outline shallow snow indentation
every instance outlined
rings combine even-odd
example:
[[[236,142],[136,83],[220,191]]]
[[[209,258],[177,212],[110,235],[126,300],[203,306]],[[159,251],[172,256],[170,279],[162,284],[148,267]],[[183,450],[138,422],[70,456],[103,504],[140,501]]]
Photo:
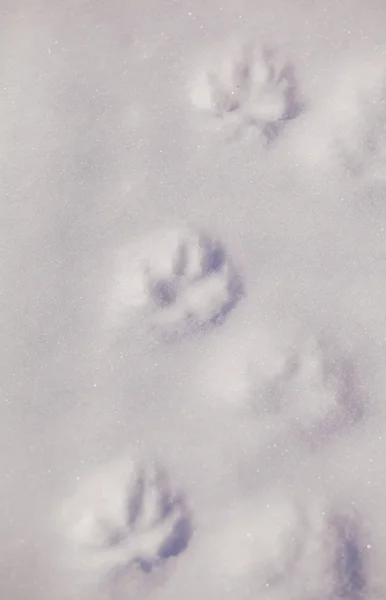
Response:
[[[301,107],[299,99],[294,68],[290,63],[279,59],[278,53],[273,50],[260,47],[253,43],[237,42],[224,47],[199,69],[190,86],[190,99],[193,107],[205,116],[209,124],[220,129],[225,129],[232,133],[245,132],[250,126],[254,127],[269,139],[275,137],[279,129],[287,120],[295,117],[299,114]]]
[[[108,576],[133,569],[147,573],[170,558],[183,552],[188,545],[191,534],[190,514],[183,496],[172,489],[166,471],[158,465],[152,462],[140,464],[133,460],[121,459],[99,468],[84,480],[80,480],[73,493],[62,506],[58,522],[62,535],[67,542],[68,559],[74,570],[87,577],[94,572],[101,580]]]
[[[117,253],[111,293],[108,309],[110,322],[116,327],[126,327],[139,319],[145,328],[153,329],[167,335],[204,328],[221,323],[243,295],[243,286],[241,277],[222,243],[206,233],[195,229],[184,228],[157,231],[136,242],[129,243]]]
[[[201,389],[207,402],[232,410],[244,418],[252,419],[274,437],[281,436],[289,437],[301,435],[316,441],[319,434],[327,433],[356,421],[361,413],[358,391],[355,387],[353,368],[350,359],[328,340],[320,339],[311,333],[297,328],[276,328],[262,325],[249,328],[248,324],[240,327],[226,340],[227,332],[213,342],[205,356],[204,362],[199,365]]]

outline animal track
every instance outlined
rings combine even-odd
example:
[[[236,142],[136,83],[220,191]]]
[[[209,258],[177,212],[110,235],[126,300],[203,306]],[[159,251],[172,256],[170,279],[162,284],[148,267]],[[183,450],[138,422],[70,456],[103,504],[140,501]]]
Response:
[[[204,232],[186,228],[157,232],[136,243],[130,244],[121,250],[118,255],[109,310],[117,325],[124,326],[133,319],[139,317],[152,328],[167,335],[202,328],[221,323],[243,295],[243,287],[241,278],[222,244]]]
[[[274,436],[301,436],[316,442],[319,435],[356,421],[361,415],[360,401],[350,361],[328,342],[303,333],[294,333],[277,338],[274,330],[256,327],[250,331],[241,328],[227,344],[221,339],[206,356],[206,364],[199,367],[203,384],[204,397],[213,402],[221,403],[245,418],[255,419],[257,424]]]
[[[301,107],[298,97],[297,84],[294,69],[290,63],[280,64],[277,55],[273,50],[261,49],[251,43],[237,45],[230,50],[228,56],[224,51],[223,55],[213,60],[211,64],[201,69],[191,86],[191,101],[194,107],[207,116],[215,127],[230,129],[232,133],[243,132],[251,126],[257,128],[267,139],[273,139],[286,120],[296,117],[300,111]]]
[[[63,531],[67,537],[78,566],[87,565],[87,570],[94,569],[105,575],[133,568],[148,572],[168,559],[183,552],[189,542],[191,531],[190,515],[182,496],[172,491],[165,471],[157,465],[151,464],[139,466],[122,461],[105,467],[80,484],[74,495],[64,506],[62,516]]]

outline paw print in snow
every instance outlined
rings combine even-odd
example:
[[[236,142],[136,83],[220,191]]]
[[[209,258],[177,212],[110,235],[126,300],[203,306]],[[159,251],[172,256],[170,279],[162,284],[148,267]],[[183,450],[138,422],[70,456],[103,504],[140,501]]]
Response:
[[[220,242],[204,232],[189,228],[161,230],[139,241],[124,247],[117,255],[116,266],[108,310],[114,327],[125,326],[139,318],[143,325],[167,336],[182,332],[204,328],[221,323],[243,295],[243,288],[240,276],[231,259]]]
[[[214,341],[214,347],[205,359],[206,365],[199,366],[201,384],[204,391],[204,397],[229,407],[243,418],[255,418],[257,423],[275,436],[286,437],[293,434],[316,442],[318,438],[352,424],[362,417],[362,400],[357,390],[356,378],[350,358],[343,353],[329,340],[317,337],[296,327],[287,332],[283,326],[283,331],[262,327],[249,330],[247,325],[236,333],[228,345]]]
[[[137,540],[133,544],[136,548],[136,561],[143,571],[148,572],[156,565],[171,557],[179,554],[186,548],[190,534],[190,526],[186,507],[181,496],[171,494],[167,476],[165,472],[159,468],[152,468],[150,473],[143,470],[137,481],[136,488],[130,502],[129,521],[132,527],[133,540]]]
[[[196,109],[201,111],[215,124],[220,128],[227,128],[236,133],[250,126],[254,126],[268,139],[273,138],[286,120],[296,117],[300,109],[297,93],[296,79],[292,66],[288,63],[280,65],[274,52],[266,49],[261,50],[251,43],[236,46],[235,51],[228,56],[222,57],[207,68],[202,69],[191,86],[191,100]]]
[[[148,573],[171,557],[182,553],[189,543],[191,528],[189,513],[182,497],[172,492],[167,475],[163,469],[152,464],[139,467],[131,463],[123,462],[110,465],[106,468],[99,470],[79,486],[74,495],[64,506],[61,521],[64,535],[69,544],[70,553],[77,569],[81,569],[84,573],[97,571],[102,579],[112,574],[124,573],[133,568]]]

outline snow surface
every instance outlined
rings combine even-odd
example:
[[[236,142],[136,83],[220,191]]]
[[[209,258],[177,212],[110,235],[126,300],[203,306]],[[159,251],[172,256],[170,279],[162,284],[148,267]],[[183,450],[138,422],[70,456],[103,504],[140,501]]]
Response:
[[[384,560],[386,541],[384,456],[386,451],[385,180],[386,6],[380,0],[327,2],[159,0],[4,1],[2,5],[0,124],[1,180],[1,398],[0,597],[9,600],[197,600],[248,600],[385,600]]]

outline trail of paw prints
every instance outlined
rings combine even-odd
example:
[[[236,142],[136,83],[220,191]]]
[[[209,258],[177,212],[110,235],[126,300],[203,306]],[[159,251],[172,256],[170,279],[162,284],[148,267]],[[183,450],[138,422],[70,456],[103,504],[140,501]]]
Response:
[[[123,329],[139,323],[145,332],[167,339],[172,339],[183,334],[202,331],[222,323],[245,294],[241,276],[222,243],[206,232],[186,227],[186,228],[155,231],[147,236],[120,249],[116,254],[107,311],[107,321],[113,330]]]
[[[238,42],[229,46],[225,46],[206,63],[201,66],[190,84],[190,98],[192,105],[201,115],[208,127],[219,131],[223,130],[229,136],[243,136],[251,129],[260,134],[268,141],[273,141],[287,121],[298,116],[302,110],[295,70],[291,63],[280,59],[277,51],[267,48],[262,48],[251,42]]]
[[[173,490],[165,470],[152,462],[141,464],[134,461],[121,459],[98,469],[79,483],[58,512],[57,525],[63,541],[62,559],[66,565],[81,581],[94,583],[98,586],[113,584],[115,580],[130,578],[139,572],[145,575],[161,568],[170,559],[179,555],[187,548],[192,534],[191,515],[183,495]]]

